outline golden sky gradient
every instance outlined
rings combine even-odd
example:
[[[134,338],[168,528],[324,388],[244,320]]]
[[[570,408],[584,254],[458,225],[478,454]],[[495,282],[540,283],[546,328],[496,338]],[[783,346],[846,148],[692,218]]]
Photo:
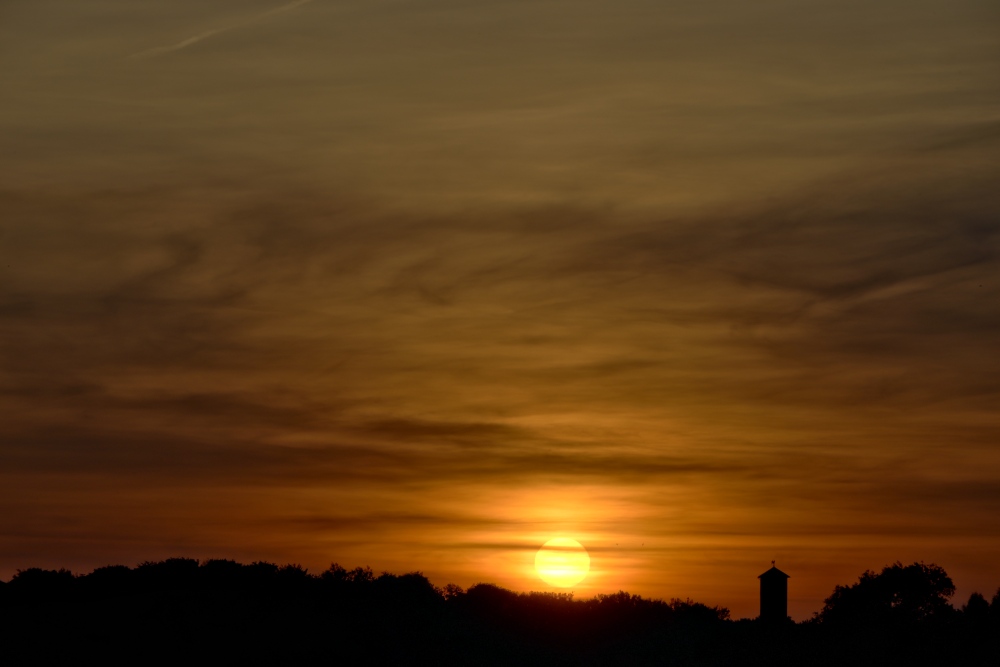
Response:
[[[489,581],[518,590],[552,590],[533,573],[535,550],[552,536],[578,539],[591,553],[591,575],[574,589],[578,597],[619,590],[726,605],[736,617],[757,614],[757,575],[776,562],[790,576],[790,614],[807,619],[835,586],[895,560],[937,562],[955,579],[959,599],[1000,586],[1000,7],[992,0],[705,0],[476,0],[155,0],[4,0],[0,19],[0,579],[29,566],[89,568],[183,555],[301,563],[316,572],[332,563],[425,573],[436,584]]]

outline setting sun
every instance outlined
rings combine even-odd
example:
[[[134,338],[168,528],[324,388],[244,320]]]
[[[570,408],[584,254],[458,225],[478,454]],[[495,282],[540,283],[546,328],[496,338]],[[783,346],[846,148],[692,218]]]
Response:
[[[590,567],[590,557],[585,548],[577,541],[567,538],[555,538],[546,542],[538,551],[535,558],[535,568],[540,578],[548,584],[558,587],[570,587],[582,581],[588,574]]]

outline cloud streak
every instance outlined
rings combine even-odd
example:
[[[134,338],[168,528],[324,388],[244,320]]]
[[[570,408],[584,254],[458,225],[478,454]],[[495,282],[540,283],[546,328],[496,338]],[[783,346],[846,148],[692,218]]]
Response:
[[[222,33],[246,27],[268,19],[274,16],[294,9],[306,4],[313,2],[313,0],[296,0],[290,3],[269,10],[252,17],[226,25],[204,31],[174,44],[152,48],[129,55],[128,59],[138,60],[152,58],[181,50]]]

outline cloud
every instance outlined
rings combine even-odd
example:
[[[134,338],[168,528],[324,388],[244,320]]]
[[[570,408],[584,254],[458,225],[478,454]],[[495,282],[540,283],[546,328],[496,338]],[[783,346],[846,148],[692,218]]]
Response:
[[[830,6],[822,21],[765,8],[633,4],[568,3],[316,3],[286,31],[239,30],[303,3],[229,22],[194,2],[95,9],[85,3],[62,3],[55,14],[28,2],[9,10],[6,76],[12,102],[0,109],[1,162],[10,176],[0,197],[0,472],[6,530],[21,542],[0,552],[0,569],[17,554],[101,552],[100,542],[136,550],[136,561],[200,548],[219,556],[285,554],[323,564],[335,547],[359,559],[390,552],[474,571],[492,546],[507,553],[556,528],[591,530],[596,543],[616,535],[655,536],[646,582],[653,590],[667,580],[722,581],[691,561],[771,560],[779,548],[828,563],[889,536],[896,542],[996,556],[987,526],[994,513],[998,382],[998,176],[991,22],[970,4],[952,7],[944,24],[923,4],[901,28],[889,6],[865,14],[869,31],[857,37],[857,13]],[[226,32],[226,51],[121,63],[120,54],[165,55]],[[365,545],[365,527],[374,525],[384,543]]]
[[[63,205],[81,211],[77,228],[62,228],[50,197],[6,196],[16,212],[37,220],[36,232],[8,236],[20,255],[8,268],[0,318],[12,355],[4,390],[10,397],[36,397],[21,415],[76,406],[139,424],[144,419],[229,428],[237,439],[255,428],[260,438],[406,443],[507,453],[493,462],[497,470],[545,468],[571,476],[604,469],[609,476],[669,474],[690,465],[595,457],[587,449],[608,445],[538,421],[523,425],[533,415],[632,413],[646,423],[630,432],[623,422],[609,438],[658,438],[665,420],[677,423],[674,441],[731,442],[739,430],[766,428],[740,412],[751,406],[784,437],[797,437],[817,422],[854,432],[880,407],[938,405],[949,428],[946,405],[960,397],[972,408],[998,390],[987,354],[1000,324],[984,304],[999,287],[989,269],[997,257],[996,198],[955,174],[935,173],[936,189],[885,184],[878,174],[824,183],[759,209],[713,211],[685,218],[619,221],[615,213],[547,207],[541,228],[524,222],[539,213],[477,213],[474,222],[375,212],[310,193],[262,192],[187,211],[171,202],[167,192],[137,204],[133,194],[66,199]],[[133,230],[126,221],[155,211],[170,224]],[[58,275],[37,273],[40,265],[64,267]],[[917,170],[907,174],[907,184],[929,177]]]
[[[127,57],[130,59],[143,59],[155,57],[177,51],[219,34],[251,25],[267,19],[278,14],[292,10],[314,0],[296,0],[292,2],[267,11],[250,18],[223,26],[204,31],[174,44],[153,48],[138,52]]]

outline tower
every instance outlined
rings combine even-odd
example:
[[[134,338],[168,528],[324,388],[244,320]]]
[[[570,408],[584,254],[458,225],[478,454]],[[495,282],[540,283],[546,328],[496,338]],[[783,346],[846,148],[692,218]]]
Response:
[[[787,581],[790,576],[775,567],[772,560],[772,567],[757,577],[760,581],[760,614],[759,618],[762,622],[773,623],[780,623],[785,621],[787,617]]]

